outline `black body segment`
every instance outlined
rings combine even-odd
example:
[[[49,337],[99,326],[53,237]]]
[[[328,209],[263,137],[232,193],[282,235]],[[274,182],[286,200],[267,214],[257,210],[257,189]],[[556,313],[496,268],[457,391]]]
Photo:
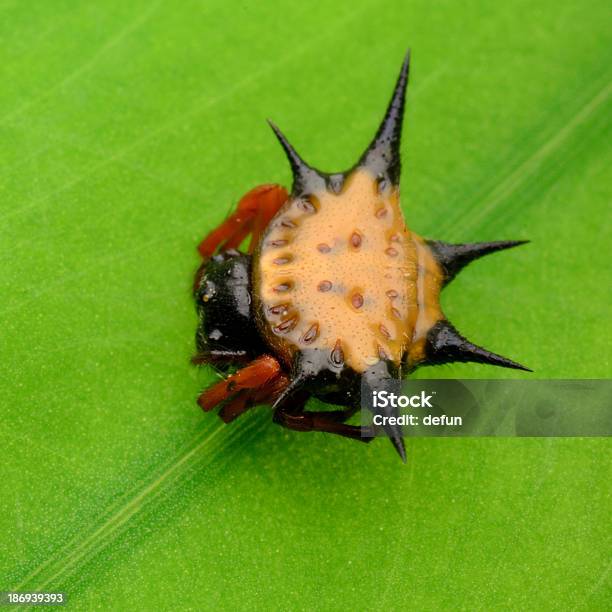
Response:
[[[281,131],[272,121],[267,120],[284,150],[292,170],[293,180],[292,192],[294,196],[315,192],[325,188],[326,184],[326,178],[324,174],[309,166],[300,156],[295,149],[289,142],[285,135]]]
[[[251,257],[232,249],[213,256],[202,264],[194,292],[197,310],[200,321],[196,336],[197,355],[194,359],[203,362],[219,363],[237,358],[244,359],[261,354],[265,351],[265,347],[258,333],[253,319],[250,275]]]
[[[408,51],[405,58],[385,115],[374,138],[356,165],[344,172],[329,174],[316,169],[305,162],[278,127],[270,119],[268,122],[285,152],[293,174],[293,195],[297,196],[318,191],[326,188],[335,193],[339,193],[348,175],[357,168],[364,168],[381,181],[388,181],[394,185],[399,186],[401,168],[400,149],[406,91],[408,82],[410,65],[410,51]]]
[[[393,362],[381,360],[363,373],[362,378],[361,392],[366,394],[364,401],[375,417],[382,417],[383,421],[382,427],[402,460],[406,463],[406,453],[402,433],[402,429],[395,421],[399,415],[398,407],[389,403],[384,407],[374,406],[373,398],[374,392],[385,391],[389,393],[400,394],[401,376],[398,368]]]
[[[360,159],[357,165],[369,169],[373,175],[388,179],[395,185],[399,185],[401,169],[400,150],[406,91],[409,77],[410,63],[410,51],[408,51],[403,62],[391,99],[384,117],[374,139]]]
[[[529,243],[527,240],[505,241],[453,244],[440,241],[429,240],[425,242],[430,248],[436,260],[443,269],[445,276],[445,285],[452,281],[457,274],[466,266],[473,261],[491,253],[511,248]]]
[[[438,322],[428,333],[425,346],[426,360],[423,364],[432,365],[454,362],[475,362],[528,371],[532,370],[518,363],[473,344],[461,335],[446,319]]]

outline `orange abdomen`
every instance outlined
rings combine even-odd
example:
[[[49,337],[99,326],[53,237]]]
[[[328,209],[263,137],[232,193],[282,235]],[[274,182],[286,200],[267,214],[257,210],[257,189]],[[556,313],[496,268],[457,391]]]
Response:
[[[254,262],[254,295],[258,296],[259,321],[264,338],[289,362],[297,351],[313,348],[328,349],[332,358],[340,351],[347,366],[360,373],[383,358],[399,364],[413,342],[419,315],[425,304],[419,298],[419,264],[418,242],[423,243],[407,229],[400,207],[398,190],[395,186],[380,184],[367,170],[359,169],[348,176],[339,194],[324,190],[306,197],[290,199],[271,222]]]

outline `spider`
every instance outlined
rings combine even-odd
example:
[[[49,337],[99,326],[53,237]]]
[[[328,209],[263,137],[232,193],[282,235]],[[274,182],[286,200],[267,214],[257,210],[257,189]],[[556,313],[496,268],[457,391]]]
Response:
[[[201,393],[197,402],[206,412],[220,406],[219,415],[226,424],[257,404],[271,404],[274,422],[293,430],[326,432],[369,442],[376,432],[371,427],[348,424],[348,419],[359,409],[363,390],[374,391],[389,387],[420,365],[472,361],[525,370],[529,368],[475,345],[462,336],[445,317],[440,306],[440,292],[464,266],[481,256],[520,245],[527,241],[502,241],[467,244],[452,244],[424,239],[407,229],[399,202],[400,144],[410,57],[407,53],[388,107],[374,139],[350,170],[331,174],[319,171],[305,162],[275,124],[269,122],[288,159],[294,179],[291,193],[278,184],[261,185],[244,194],[235,211],[198,245],[203,261],[195,276],[194,293],[199,320],[196,336],[195,364],[214,364],[226,377]],[[401,427],[385,424],[384,431],[405,463],[406,456]],[[327,411],[306,410],[306,401],[312,396],[339,408]],[[250,235],[248,250],[237,250]],[[388,407],[385,416],[396,416],[396,408]]]

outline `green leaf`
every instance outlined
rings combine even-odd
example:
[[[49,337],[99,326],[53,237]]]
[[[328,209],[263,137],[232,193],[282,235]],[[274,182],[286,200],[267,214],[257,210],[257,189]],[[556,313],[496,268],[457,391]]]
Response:
[[[351,166],[377,127],[406,47],[412,47],[413,63],[403,147],[402,201],[410,228],[427,237],[451,241],[530,238],[530,244],[471,265],[445,292],[444,308],[455,325],[472,340],[534,368],[534,375],[469,364],[422,370],[421,377],[477,377],[602,378],[610,376],[609,267],[611,178],[610,115],[612,64],[609,6],[603,2],[508,1],[255,3],[185,2],[21,2],[6,0],[0,5],[0,161],[1,271],[0,276],[2,420],[0,427],[0,589],[66,591],[72,609],[98,609],[603,609],[609,602],[610,443],[604,439],[410,439],[406,467],[383,439],[366,446],[324,435],[289,432],[272,425],[269,408],[256,409],[228,427],[198,409],[194,399],[215,373],[189,365],[196,322],[189,290],[200,238],[222,220],[241,194],[260,182],[289,182],[288,166],[264,119],[274,118],[308,160],[325,170]]]

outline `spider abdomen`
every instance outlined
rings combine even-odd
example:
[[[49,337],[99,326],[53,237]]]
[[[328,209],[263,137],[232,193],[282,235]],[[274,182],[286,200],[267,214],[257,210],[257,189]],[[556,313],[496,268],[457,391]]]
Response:
[[[411,341],[419,309],[417,291],[418,264],[415,245],[401,213],[397,188],[389,184],[382,184],[366,170],[359,169],[348,176],[338,193],[325,189],[307,196],[294,197],[278,212],[262,242],[260,252],[254,264],[255,294],[259,295],[263,333],[273,346],[290,357],[297,351],[313,348],[341,351],[345,364],[357,372],[362,372],[380,359],[389,359],[398,364]]]

